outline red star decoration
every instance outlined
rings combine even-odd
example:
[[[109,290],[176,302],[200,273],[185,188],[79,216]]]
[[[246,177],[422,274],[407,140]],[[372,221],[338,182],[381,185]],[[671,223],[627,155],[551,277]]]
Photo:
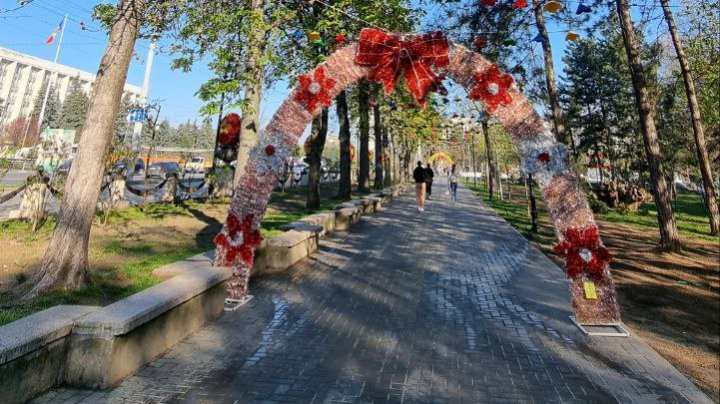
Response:
[[[409,90],[415,99],[420,105],[424,105],[426,94],[431,91],[437,79],[433,69],[449,65],[449,44],[445,35],[441,32],[428,33],[423,35],[411,36],[407,39],[378,30],[365,28],[361,31],[358,52],[355,58],[355,64],[372,68],[367,76],[368,80],[383,83],[386,95],[393,91],[401,74],[405,78]]]
[[[225,251],[224,259],[222,263],[225,266],[232,266],[236,260],[238,254],[247,265],[251,266],[253,262],[254,249],[262,242],[262,237],[259,230],[252,230],[252,225],[253,215],[246,215],[241,223],[235,215],[231,213],[226,220],[226,225],[227,235],[222,232],[215,237],[213,241],[216,246],[221,247]],[[242,233],[243,237],[243,241],[240,245],[236,245],[232,242],[238,233]]]
[[[469,91],[469,98],[475,100],[482,100],[486,105],[488,112],[494,112],[500,104],[507,105],[512,102],[512,98],[508,91],[514,81],[511,76],[500,72],[497,66],[493,65],[483,72],[478,72],[474,74],[475,86]]]
[[[570,228],[566,230],[564,241],[557,244],[554,248],[555,252],[560,256],[565,258],[565,265],[568,277],[574,278],[584,272],[596,280],[600,279],[612,256],[610,252],[601,244],[597,228],[593,226],[582,229]]]
[[[306,110],[312,114],[316,113],[318,107],[328,107],[332,102],[329,91],[335,87],[336,81],[330,77],[326,77],[326,72],[324,66],[320,66],[311,73],[299,76],[299,87],[294,97],[294,100],[305,106]]]

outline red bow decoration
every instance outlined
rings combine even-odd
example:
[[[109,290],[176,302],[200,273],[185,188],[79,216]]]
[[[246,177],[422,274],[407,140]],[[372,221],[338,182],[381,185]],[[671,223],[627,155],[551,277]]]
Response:
[[[565,264],[568,277],[573,278],[585,272],[597,281],[601,279],[602,275],[612,256],[610,252],[601,244],[597,228],[595,227],[589,227],[584,229],[570,228],[566,230],[564,240],[554,247],[555,252],[560,256],[565,258]]]
[[[437,77],[432,68],[440,68],[449,65],[449,44],[443,32],[436,32],[410,37],[406,40],[401,37],[389,34],[379,30],[366,28],[361,31],[360,36],[358,53],[355,58],[355,64],[372,68],[366,78],[371,81],[383,83],[386,95],[394,90],[400,75],[404,75],[409,90],[420,105],[424,105],[426,96],[436,83]]]

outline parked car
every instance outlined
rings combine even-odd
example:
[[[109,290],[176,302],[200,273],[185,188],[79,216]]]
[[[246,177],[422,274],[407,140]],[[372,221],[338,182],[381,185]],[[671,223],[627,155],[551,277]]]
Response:
[[[191,158],[191,160],[185,163],[185,170],[192,173],[205,173],[205,158],[198,156]]]
[[[70,158],[61,164],[57,169],[57,174],[60,175],[68,175],[74,160],[74,158]]]
[[[149,177],[154,177],[164,179],[166,179],[169,175],[174,174],[179,175],[181,168],[177,162],[157,162],[159,163],[154,163],[149,166],[147,173]]]
[[[116,173],[122,173],[125,175],[131,175],[137,173],[144,172],[145,168],[145,162],[140,158],[135,158],[134,161],[135,162],[131,172],[129,172],[129,167],[132,163],[133,159],[124,159],[117,162],[113,165],[112,171]]]

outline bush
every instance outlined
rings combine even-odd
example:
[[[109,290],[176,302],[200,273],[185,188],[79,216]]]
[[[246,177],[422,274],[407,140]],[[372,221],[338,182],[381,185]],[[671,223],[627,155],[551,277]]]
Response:
[[[639,205],[638,203],[626,203],[620,202],[616,208],[615,207],[616,212],[617,212],[622,215],[627,215],[635,213],[638,211]]]
[[[589,205],[593,212],[595,213],[599,213],[603,214],[608,213],[609,209],[608,205],[604,202],[600,200],[591,192],[589,195],[588,199]]]

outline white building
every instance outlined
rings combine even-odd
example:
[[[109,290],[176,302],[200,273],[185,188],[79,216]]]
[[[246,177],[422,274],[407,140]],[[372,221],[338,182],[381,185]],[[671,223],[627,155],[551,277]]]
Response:
[[[34,102],[45,82],[52,79],[59,98],[63,103],[69,90],[71,79],[78,77],[83,88],[88,94],[92,88],[96,75],[92,73],[55,63],[0,47],[0,129],[18,117],[30,115],[34,108]],[[133,103],[141,100],[141,87],[133,85],[126,84],[124,89],[125,94],[129,94]]]

